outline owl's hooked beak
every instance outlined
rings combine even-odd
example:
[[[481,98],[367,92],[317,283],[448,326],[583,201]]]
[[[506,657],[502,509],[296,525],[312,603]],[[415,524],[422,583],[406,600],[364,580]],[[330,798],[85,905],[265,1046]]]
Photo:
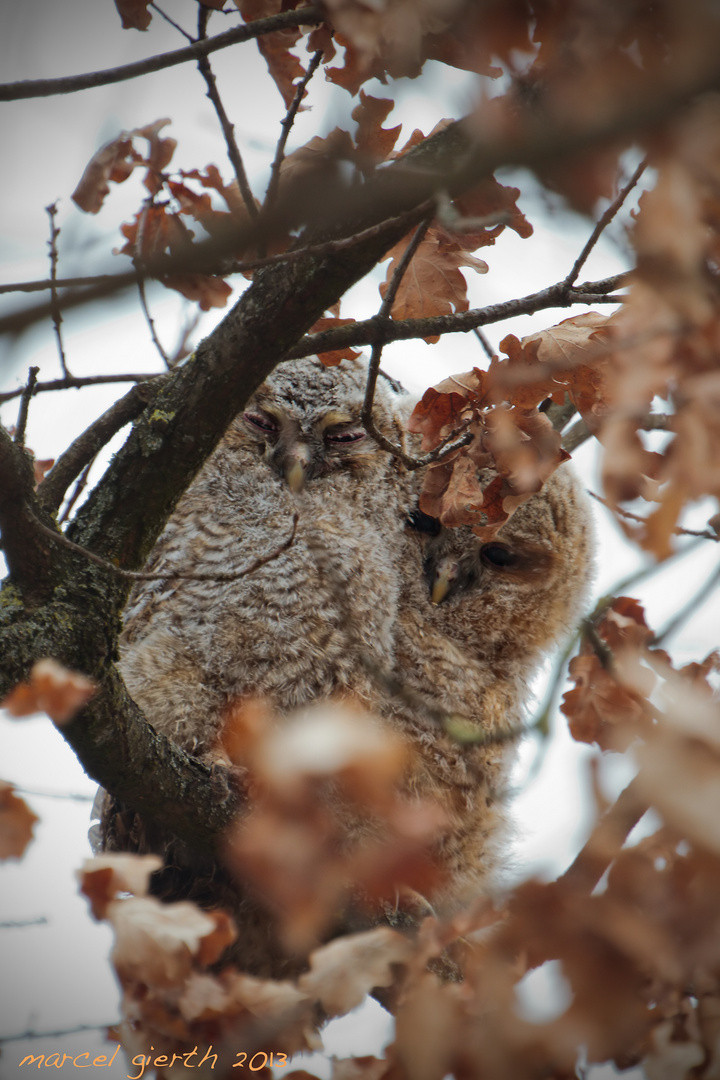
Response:
[[[286,482],[288,486],[293,493],[297,493],[303,488],[305,481],[306,473],[310,460],[310,452],[309,447],[303,444],[300,444],[295,446],[288,456],[285,465],[284,473]]]
[[[437,566],[431,592],[431,603],[437,606],[444,600],[450,589],[451,585],[458,575],[458,566],[457,562],[451,559],[443,559]]]

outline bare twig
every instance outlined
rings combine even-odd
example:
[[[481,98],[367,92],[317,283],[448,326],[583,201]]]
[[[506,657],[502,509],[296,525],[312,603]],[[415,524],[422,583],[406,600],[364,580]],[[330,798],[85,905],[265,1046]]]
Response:
[[[495,355],[494,351],[485,333],[478,327],[473,327],[473,332],[480,343],[488,359],[492,360]]]
[[[34,393],[58,391],[68,389],[77,389],[92,385],[131,382],[140,383],[157,379],[161,376],[157,373],[121,373],[121,374],[78,377],[71,376],[67,378],[52,380],[36,384]],[[26,391],[22,386],[17,389],[0,394],[0,405],[21,395]]]
[[[564,282],[566,288],[572,288],[580,272],[602,233],[615,216],[632,190],[638,182],[647,165],[647,157],[640,163],[625,186],[621,189],[618,195],[601,216]]]
[[[19,446],[24,446],[29,407],[30,401],[36,389],[37,381],[37,376],[40,369],[36,366],[30,366],[28,374],[28,379],[25,387],[20,390],[21,400],[17,423],[14,438],[14,442]]]
[[[169,570],[157,573],[125,570],[70,540],[62,533],[47,527],[35,518],[34,523],[38,531],[61,546],[82,556],[117,577],[130,581],[167,580],[186,580],[230,583],[249,575],[261,567],[279,558],[294,543],[299,517],[295,511],[292,521],[292,529],[288,538],[271,553],[256,559],[241,571],[230,573],[198,573]]]
[[[654,635],[650,643],[654,646],[660,645],[677,632],[695,613],[705,602],[720,583],[720,567],[717,567],[710,576],[684,606],[670,618],[661,631]]]
[[[67,1035],[88,1032],[101,1031],[115,1026],[120,1023],[120,1020],[116,1019],[103,1024],[89,1025],[80,1025],[70,1028],[51,1031],[39,1032],[32,1029],[11,1035],[6,1035],[0,1036],[0,1043],[4,1043],[16,1041],[58,1038]]]
[[[49,921],[46,916],[40,916],[32,919],[14,920],[4,921],[0,922],[0,930],[14,929],[22,929],[35,926],[43,925],[47,925]]]
[[[155,3],[151,1],[149,6],[170,25],[184,36],[189,43],[194,43],[195,39],[176,22],[171,17]]]
[[[607,508],[613,514],[644,525],[647,524],[647,518],[611,504],[607,499],[592,491],[587,491],[591,496]],[[693,530],[678,526],[672,530],[673,535],[693,537],[712,540],[716,543],[720,541],[720,536],[710,530]]]
[[[290,359],[335,349],[419,338],[440,334],[471,331],[474,327],[491,324],[519,315],[529,314],[552,307],[566,307],[591,302],[621,303],[624,297],[596,293],[596,289],[606,287],[609,292],[626,284],[630,274],[620,274],[597,283],[586,283],[593,288],[586,290],[581,287],[565,290],[562,282],[526,296],[481,308],[444,316],[400,320],[382,319],[377,315],[367,320],[307,335],[288,351],[286,356]]]
[[[48,243],[50,251],[50,263],[51,269],[50,282],[52,318],[58,347],[59,357],[64,377],[71,377],[68,370],[64,350],[61,330],[62,316],[58,300],[57,289],[57,264],[58,260],[57,241],[60,231],[56,226],[57,202],[55,202],[45,208],[50,220],[50,239]]]
[[[51,513],[56,512],[68,487],[122,427],[138,416],[154,398],[164,383],[165,379],[156,379],[151,382],[141,383],[135,386],[116,402],[78,437],[60,457],[38,488],[37,494],[40,504]]]
[[[373,406],[379,368],[383,347],[382,343],[377,343],[373,346],[368,368],[365,396],[361,414],[361,420],[366,430],[381,448],[398,456],[405,452],[389,440],[377,429],[374,419]],[[389,318],[401,282],[429,227],[432,217],[428,215],[417,227],[398,264],[388,285],[378,313],[378,318],[383,319]]]
[[[263,213],[267,214],[274,202],[277,194],[281,165],[285,155],[285,149],[289,135],[307,87],[322,60],[324,50],[318,50],[313,55],[304,76],[299,82],[292,102],[281,124],[281,135],[278,141],[273,161],[271,167],[271,172],[263,206]]]
[[[228,117],[216,85],[216,80],[208,57],[205,55],[198,58],[198,68],[205,81],[207,88],[207,96],[213,105],[222,129],[228,156],[233,168],[240,192],[251,221],[258,221],[259,213],[249,183],[242,159],[234,134],[234,128]],[[209,10],[200,4],[198,11],[198,41],[207,40],[206,33]]]
[[[15,791],[22,795],[27,795],[32,797],[47,798],[80,802],[93,802],[96,796],[81,793],[65,792],[57,792],[38,789],[30,789],[22,787],[15,787]]]
[[[586,843],[568,868],[558,879],[558,884],[587,893],[591,893],[601,879],[606,870],[617,856],[630,833],[647,811],[647,805],[639,796],[637,784],[634,779],[621,793],[617,800],[599,819]]]
[[[85,467],[82,471],[76,482],[72,492],[68,498],[63,509],[62,513],[58,518],[58,524],[61,526],[66,523],[69,519],[73,509],[83,491],[86,487],[90,471],[96,459],[94,457]]]
[[[0,84],[0,101],[10,101],[69,93],[128,80],[197,59],[229,46],[263,36],[274,31],[302,25],[314,25],[322,21],[324,16],[318,7],[308,6],[257,20],[188,46],[136,62],[110,69],[78,75],[50,79],[28,80],[7,84]]]

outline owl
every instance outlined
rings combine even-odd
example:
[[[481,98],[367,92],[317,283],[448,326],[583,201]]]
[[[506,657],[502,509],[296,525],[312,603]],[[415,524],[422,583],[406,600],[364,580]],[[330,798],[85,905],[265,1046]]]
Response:
[[[425,710],[394,703],[388,713],[416,747],[416,766],[408,785],[415,794],[431,798],[445,809],[448,824],[437,855],[448,871],[448,883],[430,900],[436,913],[448,916],[490,888],[509,849],[506,826],[507,786],[531,682],[543,657],[571,633],[582,611],[592,578],[594,540],[588,501],[578,479],[567,465],[561,465],[538,492],[520,506],[491,542],[483,542],[468,525],[450,529],[416,509],[411,516],[402,566],[401,602],[395,628],[395,666],[406,687],[431,705]]]
[[[488,888],[503,852],[505,791],[528,685],[542,655],[573,625],[586,589],[591,565],[589,516],[577,481],[565,466],[516,512],[491,543],[483,543],[469,528],[447,529],[416,511],[421,474],[408,472],[398,459],[380,449],[359,423],[367,371],[359,363],[328,370],[315,358],[278,367],[237,418],[175,509],[146,566],[163,579],[138,583],[128,600],[119,666],[131,693],[153,725],[189,752],[213,758],[228,710],[250,697],[267,699],[281,718],[308,704],[350,696],[406,742],[411,751],[399,794],[410,803],[429,799],[442,807],[443,821],[433,853],[443,884],[429,894],[372,911],[352,904],[336,929],[355,930],[383,918],[402,926],[428,911],[447,916]],[[306,958],[287,956],[277,939],[271,914],[210,858],[205,862],[107,797],[101,816],[105,849],[156,850],[166,857],[155,891],[164,896],[231,908],[241,933],[232,957],[251,974],[285,977],[301,970]],[[376,398],[375,417],[382,434],[404,449],[411,445],[403,424],[407,403],[381,385]],[[298,514],[294,543],[246,576],[225,580],[259,558],[273,556],[288,536]],[[373,827],[351,815],[345,819],[349,845],[362,843]],[[173,577],[173,571],[202,573],[197,580]],[[457,739],[458,722],[471,741]],[[224,580],[207,580],[214,569]]]

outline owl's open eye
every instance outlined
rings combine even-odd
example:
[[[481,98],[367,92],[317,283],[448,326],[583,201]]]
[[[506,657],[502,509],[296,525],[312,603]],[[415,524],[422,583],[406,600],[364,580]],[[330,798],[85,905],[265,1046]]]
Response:
[[[278,429],[278,424],[272,417],[265,413],[251,412],[244,412],[243,419],[248,423],[266,433],[275,433]]]
[[[366,438],[366,432],[363,430],[354,429],[352,430],[344,430],[332,432],[326,432],[325,437],[325,442],[335,445],[349,444],[358,442]]]
[[[495,569],[511,569],[515,567],[519,561],[518,555],[509,548],[503,544],[497,543],[489,543],[482,546],[480,554],[482,561],[487,565]]]

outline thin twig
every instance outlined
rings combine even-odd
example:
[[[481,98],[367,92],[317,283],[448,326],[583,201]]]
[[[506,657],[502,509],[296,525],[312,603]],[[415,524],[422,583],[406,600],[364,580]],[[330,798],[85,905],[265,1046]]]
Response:
[[[118,1025],[120,1021],[116,1019],[107,1023],[92,1025],[80,1025],[70,1028],[52,1031],[40,1032],[30,1029],[23,1032],[12,1035],[6,1035],[0,1036],[0,1043],[4,1043],[25,1040],[35,1040],[57,1038],[67,1035],[86,1032],[101,1031]]]
[[[144,273],[141,253],[143,249],[144,233],[149,209],[154,201],[150,198],[144,202],[138,221],[137,232],[134,247],[135,253],[133,257],[133,263],[135,268],[138,291],[142,310],[151,334],[151,338],[166,368],[170,369],[170,363],[155,330],[155,325],[148,306],[144,280]]]
[[[85,467],[82,471],[76,482],[72,492],[66,502],[61,515],[58,518],[58,525],[61,526],[67,522],[78,499],[87,485],[89,474],[96,459],[94,457]]]
[[[140,383],[160,378],[160,373],[126,373],[110,375],[104,375],[81,377],[74,377],[52,380],[36,384],[34,393],[58,391],[68,389],[78,389],[92,385],[131,382]],[[25,387],[20,387],[15,390],[0,394],[0,405],[22,395],[25,391]]]
[[[93,802],[96,796],[81,793],[63,792],[56,792],[38,789],[29,789],[22,787],[15,787],[15,791],[22,795],[27,795],[32,797],[47,798],[80,802]]]
[[[94,459],[98,453],[113,437],[119,430],[142,413],[164,384],[165,378],[148,383],[141,383],[135,386],[117,401],[79,436],[57,460],[54,466],[38,488],[37,495],[40,503],[50,514],[57,511],[70,484]]]
[[[275,31],[303,25],[314,25],[323,21],[324,13],[314,5],[256,20],[183,48],[110,69],[71,76],[50,79],[28,80],[0,85],[0,102],[64,94],[133,79],[202,57],[235,44],[260,37]]]
[[[613,514],[641,524],[646,525],[648,519],[632,512],[611,504],[607,499],[592,491],[588,491],[588,494],[603,505]],[[720,539],[719,535],[709,530],[693,530],[677,526],[672,531],[673,535],[684,536],[688,536],[705,539],[709,539],[717,543]]]
[[[71,376],[67,366],[61,331],[62,316],[57,295],[57,268],[58,258],[57,241],[60,231],[56,226],[57,202],[54,202],[45,208],[50,220],[50,239],[48,243],[50,251],[50,265],[51,269],[50,282],[52,318],[58,347],[59,357],[63,374],[66,378]]]
[[[33,523],[38,531],[60,545],[80,555],[112,574],[125,580],[137,581],[168,580],[186,580],[230,583],[251,574],[261,567],[279,558],[294,543],[299,517],[295,511],[292,521],[292,529],[288,538],[276,549],[267,556],[259,557],[241,571],[230,573],[196,573],[170,570],[156,573],[125,570],[70,540],[62,533],[47,527],[34,516]]]
[[[49,921],[46,916],[40,916],[33,919],[0,921],[0,930],[17,929],[22,929],[35,926],[43,925],[47,925]]]
[[[717,567],[701,587],[682,608],[671,617],[661,631],[654,635],[649,644],[655,646],[662,644],[679,630],[695,613],[705,602],[720,583],[720,567]]]
[[[251,221],[259,221],[259,212],[252,193],[239,149],[234,134],[234,127],[228,117],[216,85],[216,80],[208,57],[206,55],[198,58],[197,66],[207,85],[207,96],[212,103],[221,126],[226,145],[228,157],[232,165],[241,195]],[[207,40],[206,33],[209,10],[200,4],[198,11],[198,41]]]
[[[597,885],[607,869],[620,852],[629,834],[648,810],[647,804],[639,797],[637,782],[633,779],[621,793],[615,802],[598,820],[590,836],[567,870],[558,879],[557,884],[590,894]]]
[[[36,389],[37,381],[37,376],[40,370],[38,366],[30,366],[28,373],[28,379],[25,387],[20,390],[21,400],[17,423],[14,438],[14,442],[19,446],[24,446],[30,401]]]
[[[404,453],[401,447],[397,446],[380,433],[375,424],[373,410],[376,387],[383,346],[382,342],[373,345],[368,368],[364,401],[361,413],[361,420],[366,430],[381,448],[394,454]],[[416,228],[412,237],[398,263],[384,295],[378,313],[379,320],[389,318],[401,282],[431,223],[432,216],[427,216]]]
[[[495,353],[486,335],[482,329],[478,327],[473,327],[473,332],[480,343],[488,359],[493,360]]]
[[[288,138],[296,116],[308,85],[320,64],[323,56],[323,50],[318,50],[313,55],[304,76],[297,85],[296,91],[292,102],[281,124],[281,135],[278,141],[271,169],[270,177],[263,206],[263,213],[267,214],[275,200],[279,184],[280,168],[285,155],[285,150]]]
[[[149,6],[169,24],[175,29],[183,35],[188,42],[194,43],[195,39],[176,22],[163,10],[156,3],[151,1]]]
[[[607,208],[598,221],[589,238],[564,281],[565,286],[569,288],[573,286],[581,270],[602,233],[615,216],[632,190],[638,182],[648,163],[647,158],[644,158],[635,170],[627,184],[622,188],[613,203]]]

